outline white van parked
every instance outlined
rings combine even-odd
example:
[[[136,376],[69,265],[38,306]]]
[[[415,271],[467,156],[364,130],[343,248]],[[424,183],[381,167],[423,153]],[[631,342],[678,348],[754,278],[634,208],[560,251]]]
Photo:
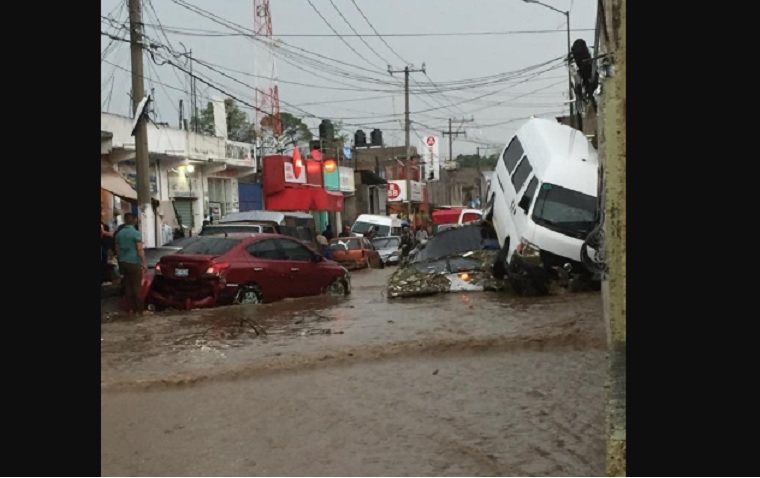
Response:
[[[355,221],[351,229],[351,233],[355,235],[362,235],[369,230],[369,228],[374,226],[376,233],[375,237],[400,236],[402,231],[402,221],[395,217],[378,215],[362,214]]]
[[[591,274],[581,261],[581,249],[597,218],[598,154],[582,132],[556,122],[544,119],[531,119],[522,126],[504,149],[495,169],[483,217],[492,224],[498,238],[501,250],[494,267],[494,275],[501,277],[507,275],[514,289],[519,293],[531,288],[540,293],[547,292],[549,280],[563,270],[571,274],[590,278]]]

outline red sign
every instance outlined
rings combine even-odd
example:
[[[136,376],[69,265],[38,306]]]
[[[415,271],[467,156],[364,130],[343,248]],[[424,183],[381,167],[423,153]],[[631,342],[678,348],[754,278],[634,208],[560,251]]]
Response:
[[[389,183],[387,184],[388,190],[388,198],[390,199],[394,199],[400,196],[401,191],[399,185],[394,183]]]
[[[427,136],[426,142],[429,147],[432,147],[435,143],[436,140],[434,136],[429,136],[428,138]]]

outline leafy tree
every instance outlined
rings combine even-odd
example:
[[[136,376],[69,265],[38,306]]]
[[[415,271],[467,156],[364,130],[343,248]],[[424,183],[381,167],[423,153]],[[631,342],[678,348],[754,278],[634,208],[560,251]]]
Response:
[[[479,156],[474,154],[472,155],[460,155],[455,158],[462,168],[477,168],[479,161],[481,170],[491,170],[495,169],[496,164],[498,157],[496,153],[489,156]]]
[[[280,112],[280,119],[282,130],[282,136],[285,143],[292,145],[300,145],[308,142],[314,137],[308,126],[299,118],[287,112]],[[272,125],[272,116],[267,116],[261,120],[261,127],[271,129]]]
[[[227,135],[229,140],[247,143],[253,143],[255,140],[255,134],[253,124],[249,122],[246,113],[239,108],[233,99],[224,99],[227,124]],[[194,123],[198,123],[198,131],[203,134],[210,135],[214,135],[215,131],[213,105],[210,101],[205,108],[199,112],[199,116],[195,118]]]

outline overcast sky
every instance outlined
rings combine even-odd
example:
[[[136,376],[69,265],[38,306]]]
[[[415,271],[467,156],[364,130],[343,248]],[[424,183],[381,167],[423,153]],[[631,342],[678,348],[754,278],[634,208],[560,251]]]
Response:
[[[567,72],[556,59],[567,53],[565,16],[545,7],[518,0],[284,0],[270,0],[274,37],[284,42],[282,56],[274,56],[282,110],[301,116],[314,115],[304,121],[315,129],[321,118],[342,120],[351,134],[359,125],[367,132],[376,127],[383,130],[386,145],[403,145],[403,75],[389,76],[386,65],[403,70],[402,58],[419,68],[424,61],[427,74],[412,73],[410,107],[413,126],[412,145],[418,144],[418,136],[441,133],[447,126],[447,118],[474,118],[474,122],[460,125],[468,135],[455,138],[453,155],[474,153],[479,143],[504,144],[526,116],[533,115],[551,117],[567,111]],[[267,77],[268,65],[261,43],[243,35],[231,36],[235,31],[181,5],[197,6],[221,19],[252,31],[254,25],[253,0],[143,0],[147,37],[182,53],[180,42],[200,61],[212,64],[216,72],[194,62],[194,72],[244,102],[255,105],[253,84],[268,81],[251,77],[254,72]],[[128,116],[130,109],[129,91],[131,87],[129,45],[101,35],[101,110]],[[169,65],[158,65],[145,55],[146,90],[155,89],[157,120],[178,126],[180,98],[189,104],[188,76]],[[597,0],[544,0],[561,11],[571,10],[571,40],[581,38],[593,47]],[[101,0],[101,14],[113,20],[101,20],[101,31],[128,38],[127,32],[117,26],[128,22],[126,0]],[[205,105],[211,96],[226,96],[198,82],[199,103]],[[336,36],[332,28],[341,35],[375,34],[360,10],[382,37]],[[539,31],[493,35],[453,35],[463,33]],[[242,105],[251,118],[254,111]],[[157,27],[156,15],[164,30]],[[330,24],[325,23],[312,5]],[[447,147],[440,154],[447,157]]]

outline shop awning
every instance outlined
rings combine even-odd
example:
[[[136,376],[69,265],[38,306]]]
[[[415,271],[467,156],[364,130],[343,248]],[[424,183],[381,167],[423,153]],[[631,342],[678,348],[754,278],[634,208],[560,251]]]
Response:
[[[343,212],[344,195],[339,192],[330,191],[320,188],[286,188],[274,194],[266,196],[266,210],[277,211],[316,211]]]
[[[106,190],[119,197],[136,200],[137,198],[137,192],[132,187],[127,180],[114,170],[101,169],[101,188]]]

